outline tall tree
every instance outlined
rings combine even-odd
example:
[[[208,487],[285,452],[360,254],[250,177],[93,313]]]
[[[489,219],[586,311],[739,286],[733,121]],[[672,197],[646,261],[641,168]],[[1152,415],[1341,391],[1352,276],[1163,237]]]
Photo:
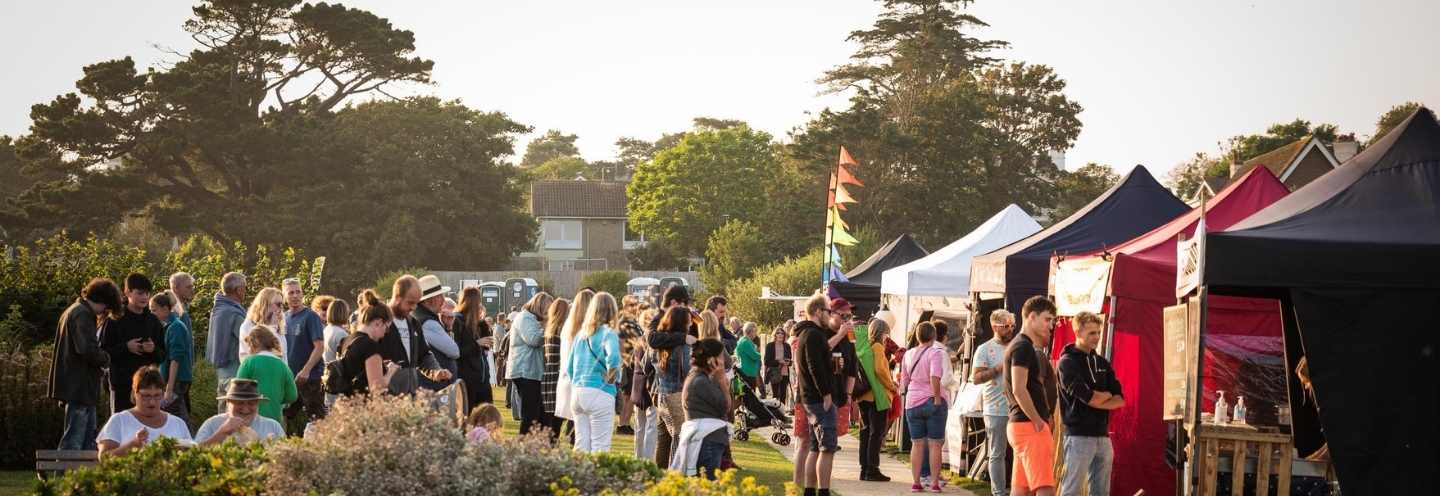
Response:
[[[848,40],[861,46],[851,57],[851,62],[827,71],[820,81],[834,91],[852,88],[871,96],[903,95],[912,89],[922,91],[935,85],[971,76],[972,71],[999,61],[985,54],[992,50],[1008,46],[1006,42],[974,38],[965,32],[966,27],[985,27],[989,25],[976,17],[962,12],[973,0],[883,0],[885,10],[870,29],[852,31]]]
[[[560,130],[550,129],[546,133],[532,141],[528,144],[520,165],[523,169],[537,167],[554,159],[565,157],[580,158],[580,152],[575,143],[579,137],[574,134],[563,134]]]
[[[21,198],[27,218],[38,225],[64,218],[74,229],[101,231],[120,213],[149,209],[160,226],[175,233],[200,229],[219,239],[263,237],[270,225],[253,220],[266,218],[269,198],[292,183],[325,180],[333,175],[311,165],[295,135],[323,125],[337,106],[353,97],[380,93],[393,83],[428,83],[433,62],[412,56],[415,36],[368,12],[324,3],[298,6],[299,1],[275,0],[261,2],[217,1],[202,2],[184,27],[201,46],[168,68],[138,71],[130,57],[88,65],[74,92],[32,107],[32,132],[18,140],[17,149],[26,166],[65,177],[33,188]]]
[[[1376,123],[1376,129],[1370,140],[1370,144],[1381,138],[1391,130],[1400,124],[1415,111],[1423,105],[1418,102],[1409,101],[1404,103],[1394,106],[1379,117]]]
[[[1074,171],[1064,172],[1057,183],[1056,191],[1059,197],[1057,204],[1049,217],[1057,221],[1066,218],[1096,198],[1117,183],[1120,177],[1113,168],[1107,165],[1091,162]]]
[[[590,165],[584,159],[573,156],[557,156],[529,170],[527,175],[536,180],[572,180],[578,176],[582,176],[592,179],[599,179],[591,173]]]
[[[775,147],[771,135],[742,126],[720,130],[698,130],[686,134],[676,146],[658,153],[653,160],[640,164],[627,188],[629,203],[629,219],[634,229],[644,233],[650,239],[664,239],[686,256],[702,256],[711,232],[725,223],[727,219],[752,220],[764,209],[764,185],[774,171],[776,160]]]

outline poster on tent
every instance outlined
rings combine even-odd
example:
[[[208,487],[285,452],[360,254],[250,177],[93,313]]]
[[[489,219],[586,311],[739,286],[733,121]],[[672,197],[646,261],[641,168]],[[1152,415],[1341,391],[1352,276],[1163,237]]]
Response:
[[[1054,292],[1059,316],[1073,316],[1083,311],[1101,313],[1106,296],[1111,263],[1099,257],[1086,258],[1060,261],[1054,277]]]
[[[1163,308],[1164,333],[1163,390],[1162,411],[1164,420],[1179,420],[1185,418],[1190,395],[1189,382],[1190,375],[1189,362],[1191,342],[1189,328],[1189,306],[1184,303]]]

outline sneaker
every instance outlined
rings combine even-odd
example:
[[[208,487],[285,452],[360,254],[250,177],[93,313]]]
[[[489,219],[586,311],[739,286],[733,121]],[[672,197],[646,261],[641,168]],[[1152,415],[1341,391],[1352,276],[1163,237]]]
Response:
[[[626,435],[633,435],[634,433],[633,428],[627,425],[622,425],[617,428],[617,434]]]
[[[938,485],[934,485],[930,487],[930,492],[935,493],[940,493],[942,492],[942,488]]]
[[[911,492],[914,493],[923,493],[924,489],[921,484],[912,484],[911,488]]]
[[[888,482],[893,479],[877,471],[870,474],[873,481],[884,482]]]

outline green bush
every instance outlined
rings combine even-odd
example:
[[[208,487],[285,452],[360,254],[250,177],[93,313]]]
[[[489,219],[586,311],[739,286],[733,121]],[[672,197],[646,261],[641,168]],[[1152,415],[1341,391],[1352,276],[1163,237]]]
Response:
[[[624,296],[627,291],[627,284],[630,278],[627,272],[616,270],[591,272],[582,279],[580,285],[582,287],[591,287],[599,291],[609,292],[618,299]]]
[[[58,495],[125,494],[183,495],[253,495],[274,491],[268,486],[261,467],[265,460],[265,445],[258,443],[243,447],[230,443],[213,447],[180,448],[173,439],[163,438],[123,457],[105,459],[98,467],[69,471],[63,476],[37,485],[36,494],[43,496]]]
[[[15,246],[13,257],[0,257],[0,308],[8,313],[17,305],[22,319],[32,325],[23,330],[29,334],[23,341],[32,344],[51,341],[62,312],[78,297],[80,290],[94,277],[107,277],[121,284],[128,273],[138,271],[146,273],[151,272],[142,250],[91,235],[83,240],[71,239],[66,233],[62,232],[51,237],[39,240],[30,245]]]
[[[728,294],[731,313],[744,319],[754,321],[764,329],[770,329],[793,317],[793,304],[788,301],[765,301],[759,299],[762,287],[768,286],[777,294],[793,296],[806,296],[814,293],[819,288],[822,253],[819,249],[801,257],[792,257],[757,270],[753,276],[732,283]]]

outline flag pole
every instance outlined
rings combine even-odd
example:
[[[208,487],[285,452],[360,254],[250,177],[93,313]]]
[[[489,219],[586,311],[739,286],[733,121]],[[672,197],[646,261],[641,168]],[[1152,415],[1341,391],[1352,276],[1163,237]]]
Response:
[[[839,179],[838,178],[838,171],[832,174],[827,187],[825,214],[825,242],[822,248],[822,261],[821,265],[822,273],[822,290],[829,283],[829,273],[831,261],[831,252],[833,240],[833,230],[831,210],[835,206],[831,201],[835,194]],[[837,171],[839,166],[837,158]]]

